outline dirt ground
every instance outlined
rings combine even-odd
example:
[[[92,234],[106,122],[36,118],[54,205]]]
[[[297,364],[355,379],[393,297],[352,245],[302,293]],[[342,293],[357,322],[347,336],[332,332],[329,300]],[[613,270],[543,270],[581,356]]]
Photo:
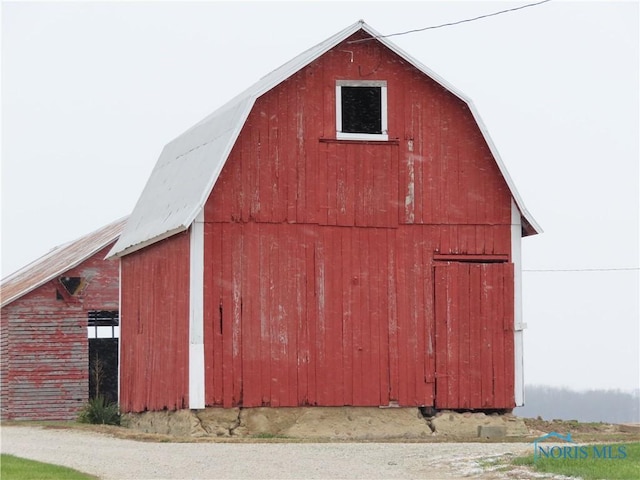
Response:
[[[364,480],[407,479],[432,480],[450,478],[472,478],[483,479],[510,478],[489,471],[486,476],[482,463],[487,458],[503,458],[524,453],[530,445],[523,443],[480,443],[332,442],[288,442],[280,440],[201,441],[182,443],[155,440],[145,442],[116,438],[110,435],[86,430],[3,425],[0,429],[2,437],[1,452],[21,457],[70,467],[94,475],[103,480],[256,479],[360,479]]]
[[[386,440],[306,439],[269,436],[218,436],[182,437],[111,426],[64,424],[35,425],[31,422],[3,422],[1,429],[1,451],[26,458],[67,466],[95,475],[103,480],[186,479],[254,479],[258,478],[307,479],[415,479],[430,480],[452,478],[470,478],[488,480],[559,479],[563,477],[531,471],[524,466],[505,470],[500,466],[515,456],[532,453],[532,438],[508,437],[497,441],[478,437],[462,441],[452,436],[433,435],[419,439],[390,438]],[[631,441],[640,439],[637,430],[632,432],[621,426],[601,424],[580,424],[573,422],[527,420],[531,436],[550,431],[571,432],[573,437],[586,436],[603,441]]]
[[[516,456],[531,453],[533,439],[550,432],[570,433],[577,442],[624,442],[640,440],[640,426],[524,419],[508,416],[445,412],[427,419],[409,409],[383,409],[367,410],[331,409],[327,412],[314,409],[304,412],[288,411],[284,416],[261,410],[212,412],[195,417],[189,412],[164,412],[164,416],[148,416],[134,428],[66,423],[3,422],[1,452],[79,469],[105,479],[206,479],[283,478],[313,479],[334,478],[366,479],[419,478],[423,479],[470,478],[489,480],[559,479],[560,477],[533,472],[523,467],[506,471],[492,468]],[[512,435],[497,439],[478,436],[477,426],[502,427],[507,423],[512,424],[507,431]],[[460,436],[465,430],[470,436]]]
[[[538,437],[550,432],[555,432],[563,434],[571,433],[574,440],[578,442],[605,442],[622,441],[627,442],[636,441],[640,441],[640,424],[613,424],[598,422],[585,423],[574,420],[548,420],[525,418],[524,421],[529,431],[529,435],[533,437]]]

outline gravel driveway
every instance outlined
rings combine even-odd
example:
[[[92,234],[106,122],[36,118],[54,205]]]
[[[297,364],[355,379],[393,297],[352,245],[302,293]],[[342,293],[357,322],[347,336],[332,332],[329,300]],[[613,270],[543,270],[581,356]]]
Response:
[[[67,466],[98,476],[102,479],[258,479],[412,479],[469,478],[506,478],[496,474],[484,472],[478,467],[477,459],[513,453],[523,453],[531,448],[531,444],[521,443],[250,443],[154,443],[120,439],[92,432],[19,426],[3,426],[1,430],[1,451],[26,458]]]

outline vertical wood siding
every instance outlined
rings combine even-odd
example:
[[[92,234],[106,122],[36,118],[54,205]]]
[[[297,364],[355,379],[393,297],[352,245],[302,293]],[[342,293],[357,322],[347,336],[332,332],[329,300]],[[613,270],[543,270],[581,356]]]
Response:
[[[205,228],[205,320],[206,404],[223,406],[368,405],[387,405],[394,402],[406,406],[434,405],[436,341],[434,319],[434,263],[432,256],[440,241],[440,229],[433,226],[415,226],[405,229],[354,228],[250,222],[246,224],[208,223]],[[501,243],[508,245],[508,231]]]
[[[436,339],[435,254],[498,255],[510,259],[511,201],[509,190],[466,104],[375,42],[349,43],[345,41],[257,100],[205,206],[204,330],[205,336],[205,404],[221,406],[368,405],[436,405],[437,352],[450,347]],[[170,239],[123,258],[123,347],[122,401],[124,410],[179,408],[187,404],[182,392],[186,392],[188,294],[184,268],[188,268],[188,242]],[[389,142],[339,141],[335,140],[335,82],[339,79],[387,81]],[[476,405],[478,394],[483,408],[509,407],[509,370],[505,367],[490,374],[505,376],[493,384],[491,394],[466,388],[462,394],[446,397],[445,404]],[[462,306],[465,333],[457,340],[468,343],[479,335],[478,321]],[[494,365],[505,365],[512,356],[506,344],[493,346]],[[462,357],[462,363],[446,362],[447,371],[467,368],[471,358]],[[496,304],[490,308],[509,309],[509,304]]]
[[[510,221],[510,192],[470,111],[464,102],[375,42],[341,44],[258,99],[214,188],[205,215],[207,221],[234,222],[304,223],[347,226],[395,227],[399,224],[464,225],[507,225]],[[389,142],[335,141],[335,82],[339,79],[387,80],[388,89]]]
[[[188,362],[189,340],[188,332],[189,306],[188,302],[189,274],[189,233],[182,233],[145,249],[122,258],[121,273],[122,302],[121,307],[121,359],[120,400],[122,411],[137,412],[146,410],[179,409],[188,407]]]
[[[492,408],[512,408],[514,404],[514,355],[513,264],[484,264],[450,263],[435,266],[436,344],[436,407],[441,408],[475,409]]]
[[[82,277],[86,280],[86,288],[76,296],[58,299],[56,291],[63,288],[57,278],[53,280],[2,308],[2,418],[20,420],[74,420],[89,396],[89,376],[87,318],[88,310],[118,310],[118,262],[104,261],[110,245],[78,266],[66,272],[65,276]]]
[[[341,45],[258,99],[205,208],[205,320],[206,404],[227,406],[362,405],[435,405],[436,352],[453,344],[436,344],[433,254],[509,255],[510,249],[510,194],[466,105],[374,42]],[[335,141],[335,83],[336,79],[363,79],[388,81],[389,142]],[[496,385],[505,390],[478,407],[508,406],[508,385]],[[471,404],[467,388],[457,407]],[[466,356],[462,364],[447,363],[448,369],[469,367]],[[503,356],[501,345],[492,355]],[[467,310],[464,321],[474,323]],[[454,341],[469,343],[468,336]],[[452,399],[446,405],[456,408]]]

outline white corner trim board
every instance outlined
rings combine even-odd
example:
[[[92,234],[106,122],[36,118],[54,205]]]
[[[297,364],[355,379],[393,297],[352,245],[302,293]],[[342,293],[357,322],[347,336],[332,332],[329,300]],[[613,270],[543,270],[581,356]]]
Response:
[[[511,205],[511,251],[512,261],[514,265],[514,359],[515,363],[514,368],[515,379],[514,384],[514,394],[516,407],[524,405],[524,386],[523,343],[523,332],[524,326],[523,322],[522,293],[522,275],[521,252],[522,230],[522,215],[515,201],[512,198]]]
[[[204,346],[204,318],[203,314],[204,302],[204,210],[201,210],[192,224],[190,234],[190,254],[189,333],[189,409],[205,409],[205,369]]]

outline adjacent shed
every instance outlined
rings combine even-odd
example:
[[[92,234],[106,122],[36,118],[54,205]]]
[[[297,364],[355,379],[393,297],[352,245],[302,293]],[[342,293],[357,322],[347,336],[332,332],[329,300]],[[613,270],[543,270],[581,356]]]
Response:
[[[100,392],[117,400],[117,373],[119,314],[119,262],[105,260],[106,255],[122,231],[126,217],[76,240],[60,246],[4,279],[0,285],[1,304],[0,365],[1,418],[21,420],[73,420],[90,395]]]
[[[243,406],[426,406],[461,409],[509,409],[522,403],[522,331],[520,297],[520,238],[541,231],[521,200],[472,102],[441,78],[363,22],[358,22],[289,61],[167,145],[164,149],[124,231],[109,255],[121,256],[122,325],[120,402],[124,411]]]

